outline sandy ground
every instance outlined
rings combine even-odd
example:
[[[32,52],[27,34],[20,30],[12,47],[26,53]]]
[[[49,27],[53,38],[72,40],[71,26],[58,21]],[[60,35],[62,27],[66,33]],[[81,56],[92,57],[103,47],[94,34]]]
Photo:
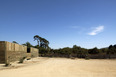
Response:
[[[104,60],[92,59],[88,60],[80,59],[76,59],[72,60],[74,59],[58,58],[40,58],[42,57],[35,59],[29,61],[22,64],[18,64],[13,67],[12,67],[9,69],[3,69],[5,70],[1,69],[0,72],[0,77],[116,77],[116,59],[112,60]],[[18,69],[18,66],[22,66],[20,67]],[[0,69],[2,67],[1,65]]]

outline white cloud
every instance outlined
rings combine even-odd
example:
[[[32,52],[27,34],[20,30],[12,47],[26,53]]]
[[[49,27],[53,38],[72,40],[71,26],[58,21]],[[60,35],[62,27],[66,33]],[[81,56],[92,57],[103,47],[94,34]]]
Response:
[[[102,25],[100,26],[99,26],[95,28],[89,33],[87,34],[90,35],[95,35],[103,31],[104,30],[104,26]]]

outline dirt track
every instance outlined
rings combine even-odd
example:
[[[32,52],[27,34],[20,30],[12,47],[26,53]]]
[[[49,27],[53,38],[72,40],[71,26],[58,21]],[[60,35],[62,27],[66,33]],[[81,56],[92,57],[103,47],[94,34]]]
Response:
[[[26,66],[14,69],[10,69],[0,70],[0,77],[116,77],[116,60],[90,60],[78,59],[72,60],[74,59],[58,58],[39,58],[37,63],[26,65]]]

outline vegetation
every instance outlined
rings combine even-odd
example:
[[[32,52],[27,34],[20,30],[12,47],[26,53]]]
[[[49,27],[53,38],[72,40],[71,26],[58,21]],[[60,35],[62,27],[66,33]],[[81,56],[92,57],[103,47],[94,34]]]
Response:
[[[36,39],[37,41],[38,45],[32,47],[38,48],[39,50],[39,55],[40,53],[42,57],[43,56],[47,54],[48,52],[49,54],[50,49],[49,45],[49,41],[44,38],[43,38],[38,35],[36,35],[33,37],[35,42]]]
[[[19,62],[19,63],[23,63],[26,57],[22,57]]]
[[[96,59],[101,58],[116,58],[116,45],[110,45],[109,47],[105,48],[98,49],[97,47],[90,49],[82,48],[79,46],[75,45],[71,48],[67,47],[58,49],[52,49],[47,45],[49,45],[49,41],[48,41],[44,38],[41,37],[37,35],[35,35],[34,38],[34,40],[37,40],[38,45],[32,47],[34,47],[39,49],[39,52],[40,56],[47,57],[61,57],[76,58],[83,58],[87,59],[92,58]]]
[[[6,63],[5,66],[6,67],[11,66],[11,64],[10,63]]]
[[[23,44],[21,44],[27,46],[27,48],[34,47],[31,43],[27,42]]]
[[[34,38],[34,40],[37,40],[38,45],[36,46],[41,47],[47,49],[49,48],[48,44],[49,46],[49,41],[44,38],[41,37],[37,35],[35,35]]]
[[[109,47],[105,48],[98,49],[97,47],[90,49],[82,48],[79,46],[75,45],[71,48],[67,47],[58,49],[51,49],[49,46],[49,41],[44,38],[43,38],[38,35],[36,35],[32,38],[37,41],[37,45],[35,46],[34,47],[31,43],[27,42],[24,44],[22,44],[28,47],[28,48],[32,47],[40,49],[39,50],[39,55],[43,57],[60,57],[75,58],[83,58],[87,59],[92,58],[96,59],[100,58],[104,59],[102,58],[116,58],[116,45],[110,45]]]
[[[47,51],[42,53],[44,53],[44,56],[51,57],[65,57],[72,58],[73,57],[78,58],[76,57],[81,58],[89,59],[90,58],[96,59],[100,58],[98,59],[102,58],[100,59],[107,58],[116,58],[116,45],[110,45],[109,47],[105,48],[98,49],[97,47],[90,49],[80,48],[82,47],[78,46],[75,45],[71,48],[67,47],[60,49],[50,49],[49,54]]]
[[[15,41],[11,42],[14,43],[19,44]]]

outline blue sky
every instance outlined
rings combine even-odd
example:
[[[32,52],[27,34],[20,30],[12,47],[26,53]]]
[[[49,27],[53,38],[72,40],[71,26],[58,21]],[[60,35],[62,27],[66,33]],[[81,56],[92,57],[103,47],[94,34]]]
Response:
[[[50,44],[49,47],[57,49],[55,48],[71,47],[76,44],[77,45],[86,48],[91,48],[96,47],[100,48],[109,46],[111,44],[116,44],[116,0],[0,0],[0,41],[10,41],[8,42],[16,41],[20,44],[22,44],[28,41],[32,44],[35,45],[38,43],[32,39],[34,35],[38,35],[45,38],[49,40]]]

